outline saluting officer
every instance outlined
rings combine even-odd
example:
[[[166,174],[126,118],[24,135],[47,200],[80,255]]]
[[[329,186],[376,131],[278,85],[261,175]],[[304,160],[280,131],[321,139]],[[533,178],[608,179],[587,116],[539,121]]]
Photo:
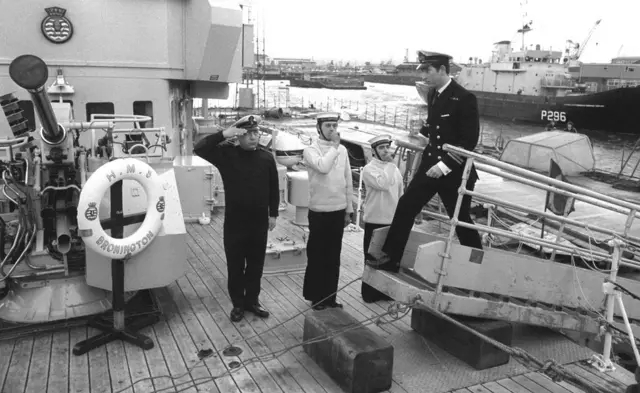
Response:
[[[252,116],[245,116],[224,131],[208,136],[195,145],[194,153],[216,166],[221,175],[225,192],[225,212],[223,232],[223,240],[227,263],[228,275],[228,289],[233,306],[230,317],[233,322],[241,321],[245,311],[249,311],[262,318],[268,317],[269,313],[259,303],[259,296],[267,243],[268,231],[275,228],[279,202],[279,180],[275,161],[272,155],[262,149],[258,149],[259,133],[258,121]],[[238,146],[221,142],[237,136]]]
[[[450,56],[441,54],[425,56],[421,54],[421,63],[416,69],[426,71],[425,80],[428,85],[432,86],[428,94],[428,119],[419,132],[430,139],[423,153],[420,166],[404,194],[400,199],[380,256],[375,260],[371,260],[366,263],[373,268],[397,272],[399,265],[416,216],[434,195],[438,193],[447,211],[449,218],[453,216],[466,159],[453,153],[448,153],[443,150],[443,144],[455,145],[472,152],[479,140],[479,115],[476,97],[449,77],[449,66]],[[456,226],[456,233],[462,245],[482,249],[481,239],[477,230]],[[460,222],[472,223],[469,211],[471,196],[464,196],[458,218]],[[466,185],[467,189],[473,190],[478,177],[474,166]]]

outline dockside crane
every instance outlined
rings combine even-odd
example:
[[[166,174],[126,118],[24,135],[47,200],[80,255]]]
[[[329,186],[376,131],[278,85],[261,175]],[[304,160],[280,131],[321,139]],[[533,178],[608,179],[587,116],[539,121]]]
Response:
[[[582,44],[568,40],[567,41],[568,46],[566,50],[567,55],[566,60],[570,62],[577,63],[586,46],[594,32],[602,20],[603,19],[598,19],[595,23],[582,43]]]

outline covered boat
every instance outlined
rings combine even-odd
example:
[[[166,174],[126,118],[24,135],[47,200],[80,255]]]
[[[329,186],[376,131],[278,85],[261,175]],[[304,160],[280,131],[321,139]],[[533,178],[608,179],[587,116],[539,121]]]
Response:
[[[550,159],[554,160],[560,167],[565,175],[577,175],[582,172],[588,172],[593,170],[595,166],[595,158],[590,140],[586,135],[571,132],[557,131],[545,131],[515,139],[509,140],[500,156],[500,160],[520,167],[545,173],[549,171]]]

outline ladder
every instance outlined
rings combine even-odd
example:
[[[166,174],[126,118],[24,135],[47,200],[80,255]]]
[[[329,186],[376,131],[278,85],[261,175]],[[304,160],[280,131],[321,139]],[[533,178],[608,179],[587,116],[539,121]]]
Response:
[[[558,194],[563,195],[626,215],[625,231],[620,232],[576,221],[541,210],[538,214],[566,225],[576,225],[611,236],[612,252],[597,248],[587,249],[571,244],[561,243],[562,229],[558,234],[555,242],[499,229],[488,225],[462,223],[438,213],[428,213],[433,217],[451,224],[448,236],[412,231],[404,252],[399,273],[392,273],[365,266],[363,281],[399,301],[411,301],[417,298],[423,303],[442,312],[461,315],[494,319],[599,335],[603,326],[612,327],[625,333],[626,329],[620,309],[613,311],[613,296],[602,289],[604,283],[612,282],[634,294],[640,295],[640,281],[617,276],[618,265],[640,270],[640,263],[623,257],[622,252],[626,245],[636,243],[628,233],[634,218],[639,217],[640,205],[620,200],[450,145],[445,145],[443,149],[467,158],[461,184],[465,184],[474,162],[477,169]],[[575,263],[567,264],[493,248],[475,249],[453,242],[456,225],[551,248],[584,258],[597,258],[608,263],[608,271],[578,267]],[[640,301],[624,293],[622,298],[632,331],[637,338],[640,333]],[[379,256],[388,231],[387,227],[374,231],[368,252],[374,256]],[[470,194],[475,199],[486,200],[488,196],[460,187],[458,199]],[[507,201],[492,199],[489,203],[515,206]]]

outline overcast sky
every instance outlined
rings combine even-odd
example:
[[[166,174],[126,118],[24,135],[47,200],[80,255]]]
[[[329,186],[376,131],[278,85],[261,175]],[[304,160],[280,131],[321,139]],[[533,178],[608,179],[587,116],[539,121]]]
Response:
[[[581,60],[587,62],[605,62],[616,56],[640,56],[640,40],[638,32],[638,19],[640,15],[640,0],[433,0],[429,1],[417,0],[246,0],[253,3],[252,12],[257,21],[257,32],[262,39],[264,29],[266,54],[271,57],[297,57],[364,62],[394,59],[396,63],[401,62],[408,47],[410,60],[414,61],[416,50],[421,49],[447,53],[453,56],[455,61],[476,57],[488,60],[495,41],[514,40],[519,50],[522,38],[516,32],[522,25],[522,13],[527,12],[527,20],[533,20],[532,31],[525,36],[525,44],[540,44],[544,49],[564,50],[567,39],[582,43],[597,20],[602,19],[583,52]]]

